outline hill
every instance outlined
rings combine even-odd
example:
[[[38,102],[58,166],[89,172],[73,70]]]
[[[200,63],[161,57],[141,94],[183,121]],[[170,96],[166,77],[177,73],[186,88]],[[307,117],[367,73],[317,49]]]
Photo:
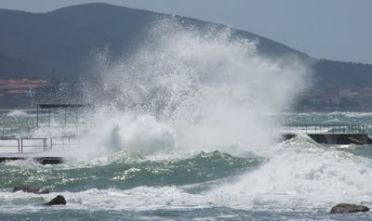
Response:
[[[141,34],[151,22],[157,19],[174,17],[170,15],[100,3],[93,3],[63,8],[47,13],[32,13],[8,10],[0,10],[0,79],[23,79],[21,78],[44,80],[50,83],[65,82],[73,84],[81,79],[89,79],[94,80],[96,76],[90,72],[88,62],[91,57],[92,51],[102,50],[109,45],[113,56],[127,56],[141,43]],[[372,65],[324,60],[319,60],[282,44],[258,35],[241,30],[233,30],[234,35],[246,38],[258,40],[258,51],[268,56],[276,57],[280,56],[295,55],[305,59],[313,60],[316,91],[325,91],[336,88],[340,90],[353,90],[359,87],[369,87],[372,83]],[[201,29],[212,24],[203,21],[179,16],[175,16],[176,19],[182,20],[184,25],[192,25]],[[2,91],[2,102],[6,107],[7,92]],[[312,98],[319,95],[314,94],[309,101],[304,100],[311,106]],[[223,28],[225,26],[218,24],[213,25]]]

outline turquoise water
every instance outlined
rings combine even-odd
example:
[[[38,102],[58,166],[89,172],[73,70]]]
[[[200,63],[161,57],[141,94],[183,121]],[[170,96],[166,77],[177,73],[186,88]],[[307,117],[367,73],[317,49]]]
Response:
[[[30,161],[9,162],[0,165],[0,220],[372,220],[371,213],[342,215],[330,215],[329,211],[332,206],[340,202],[361,203],[372,207],[372,189],[369,184],[372,179],[372,147],[351,145],[337,146],[327,146],[316,144],[304,135],[292,140],[273,145],[261,151],[248,148],[242,149],[215,148],[215,150],[167,151],[145,154],[125,149],[82,160],[70,159],[63,165],[43,166]],[[372,113],[313,113],[311,114],[283,114],[278,117],[289,119],[293,123],[310,122],[314,123],[329,122],[360,124],[372,124]],[[19,192],[11,193],[12,187],[26,185],[48,188],[53,192],[43,195]],[[59,194],[64,195],[67,201],[67,206],[45,207],[44,203]],[[6,116],[8,118],[16,118],[31,122],[32,115]],[[71,151],[66,147],[65,152]]]
[[[242,210],[223,207],[218,207],[214,208],[194,209],[179,209],[163,210],[141,211],[137,212],[124,210],[120,211],[105,211],[94,210],[90,211],[84,210],[70,210],[66,209],[43,211],[36,213],[29,213],[17,214],[16,218],[13,214],[0,214],[0,219],[5,220],[69,220],[73,221],[78,220],[90,220],[94,221],[107,220],[107,221],[122,220],[134,221],[139,220],[186,220],[255,220],[259,221],[274,220],[337,220],[341,221],[352,220],[359,220],[364,221],[371,220],[372,216],[368,214],[336,215],[329,215],[327,211],[297,211],[249,210]]]

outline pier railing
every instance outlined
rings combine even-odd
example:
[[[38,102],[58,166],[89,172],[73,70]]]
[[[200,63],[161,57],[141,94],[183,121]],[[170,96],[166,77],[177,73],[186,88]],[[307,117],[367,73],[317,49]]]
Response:
[[[5,136],[0,136],[0,152],[22,153],[29,152],[24,148],[33,150],[30,152],[40,152],[53,149],[55,147],[76,146],[80,144],[80,137],[76,136],[42,137],[21,137],[9,136],[3,137]]]
[[[317,134],[367,134],[368,129],[368,125],[363,125],[341,124],[324,124],[320,125],[302,124],[288,124],[281,127],[281,131],[285,133],[296,133]]]
[[[28,110],[26,115],[10,115],[6,112],[0,114],[0,152],[9,151],[21,153],[27,152],[31,150],[40,151],[45,151],[53,148],[54,147],[63,147],[80,146],[80,138],[91,126],[91,122],[87,117],[94,107],[93,105],[64,103],[62,104],[37,104],[35,110]]]

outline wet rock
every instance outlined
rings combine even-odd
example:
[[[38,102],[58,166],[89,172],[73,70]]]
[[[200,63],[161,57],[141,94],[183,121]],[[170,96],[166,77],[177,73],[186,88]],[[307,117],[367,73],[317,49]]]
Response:
[[[334,214],[339,213],[349,213],[364,212],[368,212],[369,210],[369,208],[365,206],[361,205],[352,204],[340,203],[342,204],[338,204],[331,209],[330,213]]]
[[[44,205],[50,206],[55,205],[66,205],[66,201],[64,197],[62,195],[58,195],[58,196],[54,198]]]
[[[46,194],[50,192],[48,189],[43,189],[38,187],[24,186],[13,187],[13,192],[15,192],[22,191],[27,193],[42,194]]]
[[[298,135],[291,133],[284,133],[286,134],[281,134],[281,136],[279,138],[279,142],[281,142],[289,140],[294,138]]]

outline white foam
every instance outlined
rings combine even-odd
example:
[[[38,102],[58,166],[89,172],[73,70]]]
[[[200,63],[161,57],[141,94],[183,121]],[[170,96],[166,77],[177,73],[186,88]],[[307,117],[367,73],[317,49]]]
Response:
[[[355,203],[366,202],[371,202],[372,191],[368,181],[372,179],[372,161],[366,158],[360,157],[347,153],[327,148],[309,143],[297,143],[299,142],[281,146],[265,164],[256,170],[242,176],[238,182],[226,185],[213,191],[229,195],[239,195],[256,203],[264,205],[272,205],[289,207],[289,208],[302,206],[313,207],[324,207],[343,202]],[[237,205],[241,204],[238,200]]]
[[[369,182],[372,178],[372,160],[318,145],[313,143],[304,137],[300,138],[285,142],[275,147],[263,165],[237,178],[219,180],[208,190],[194,194],[189,193],[181,186],[171,186],[153,187],[139,186],[128,190],[108,189],[102,190],[92,189],[74,193],[69,191],[38,196],[25,193],[0,193],[0,203],[5,206],[2,210],[18,211],[22,209],[39,210],[44,208],[39,206],[40,202],[44,202],[58,194],[64,195],[68,203],[65,209],[114,210],[148,210],[182,208],[232,207],[230,208],[249,209],[255,208],[264,209],[305,209],[312,210],[316,208],[328,209],[339,202],[358,203],[363,203],[367,206],[371,204],[372,190]]]

